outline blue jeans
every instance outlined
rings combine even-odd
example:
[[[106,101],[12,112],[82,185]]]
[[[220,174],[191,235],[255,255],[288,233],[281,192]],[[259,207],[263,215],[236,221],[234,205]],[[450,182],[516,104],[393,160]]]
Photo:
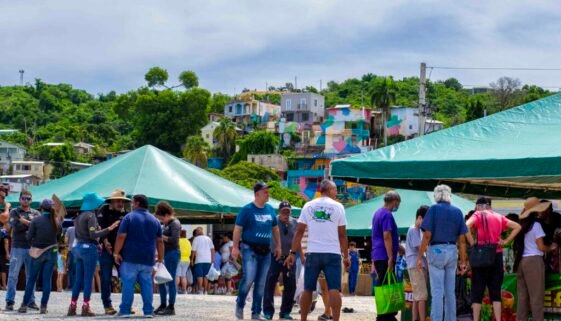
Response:
[[[24,297],[23,300],[23,305],[26,306],[31,303],[31,298],[35,288],[40,272],[42,275],[42,291],[41,306],[46,306],[48,303],[52,285],[52,276],[57,260],[57,253],[51,248],[36,259],[31,259],[30,277],[26,284]]]
[[[71,249],[68,253],[67,262],[67,267],[68,273],[67,278],[68,276],[68,281],[67,288],[72,289],[75,282],[75,272],[76,270],[75,265],[74,256],[72,252],[72,247]]]
[[[353,269],[349,270],[348,280],[349,292],[350,294],[354,294],[356,288],[358,277],[359,272],[357,268],[357,270],[351,270]]]
[[[10,262],[8,280],[7,284],[6,303],[10,305],[14,304],[15,302],[16,289],[19,277],[19,275],[22,265],[25,265],[26,285],[29,281],[30,274],[31,268],[31,258],[29,255],[29,249],[21,248],[12,248],[10,255]],[[30,303],[35,303],[35,290],[33,290],[31,294]]]
[[[236,301],[238,309],[243,309],[245,305],[246,299],[252,285],[254,286],[253,292],[252,311],[252,315],[260,315],[262,308],[262,303],[267,276],[271,261],[271,257],[269,254],[263,255],[258,255],[246,244],[241,243],[242,267],[243,274],[242,279],[239,285],[238,296]]]
[[[431,311],[431,320],[436,321],[456,321],[456,308],[455,287],[456,271],[457,267],[458,253],[456,245],[449,245],[443,244],[441,245],[434,245],[430,246],[427,252],[427,257],[429,266],[430,284],[432,300]]]
[[[173,280],[167,283],[159,285],[159,289],[162,307],[168,305],[167,300],[168,288],[169,290],[169,305],[175,304],[177,292],[176,283],[175,279],[178,265],[180,258],[180,252],[177,248],[177,250],[171,250],[166,252],[164,258],[164,263],[166,268],[170,274],[172,276]]]
[[[83,289],[83,295],[84,301],[89,301],[91,296],[93,279],[99,255],[98,254],[97,245],[90,243],[83,243],[79,242],[72,250],[74,256],[76,273],[75,274],[75,282],[72,291],[72,300],[77,300],[82,289]]]
[[[153,266],[123,262],[120,267],[120,273],[122,285],[122,299],[119,308],[120,309],[119,313],[125,315],[130,315],[134,297],[134,287],[136,282],[138,282],[140,287],[142,300],[143,300],[143,309],[144,315],[152,315],[153,311],[153,299],[152,276]]]
[[[104,308],[112,307],[111,295],[112,287],[112,277],[113,267],[115,264],[112,254],[108,253],[107,251],[103,250],[99,259],[100,265],[100,271],[101,293],[101,297],[103,304]]]

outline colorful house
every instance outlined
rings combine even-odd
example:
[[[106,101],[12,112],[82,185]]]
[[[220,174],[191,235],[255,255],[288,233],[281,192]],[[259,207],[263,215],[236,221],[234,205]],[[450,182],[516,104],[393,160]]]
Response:
[[[321,127],[325,137],[325,147],[324,152],[327,154],[336,154],[334,155],[359,153],[368,151],[371,145],[371,121],[372,111],[368,109],[355,109],[348,105],[338,105],[327,110],[327,118]]]
[[[419,131],[419,125],[418,108],[403,107],[399,106],[391,108],[391,118],[387,122],[388,136],[396,136],[400,135],[406,138],[411,138],[418,135]],[[428,118],[425,121],[425,133],[428,133],[442,129],[445,126],[442,122]]]
[[[234,100],[224,106],[224,116],[230,118],[239,125],[246,125],[250,128],[253,123],[262,124],[279,118],[280,114],[280,106],[267,102],[252,99],[248,101],[240,100]]]
[[[329,158],[321,157],[307,157],[303,158],[294,158],[289,161],[289,170],[287,171],[286,184],[289,189],[303,193],[307,198],[312,199],[319,196],[319,186],[322,180],[327,176],[329,165],[331,160]]]

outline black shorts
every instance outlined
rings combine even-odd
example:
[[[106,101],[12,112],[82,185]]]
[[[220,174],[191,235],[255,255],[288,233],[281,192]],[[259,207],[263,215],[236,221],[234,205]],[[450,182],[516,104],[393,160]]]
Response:
[[[482,303],[482,302],[486,287],[488,289],[491,302],[501,302],[501,287],[504,275],[503,262],[503,257],[502,253],[496,253],[494,266],[486,268],[472,268],[471,287],[471,297],[472,303]]]
[[[5,256],[3,255],[1,256],[0,257],[0,273],[8,273],[9,269],[9,260],[6,260]]]

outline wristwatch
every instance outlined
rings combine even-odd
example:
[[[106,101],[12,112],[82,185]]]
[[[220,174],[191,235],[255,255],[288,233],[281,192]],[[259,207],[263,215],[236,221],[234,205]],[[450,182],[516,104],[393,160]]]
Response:
[[[293,255],[297,255],[297,252],[292,250],[290,250],[290,254]]]

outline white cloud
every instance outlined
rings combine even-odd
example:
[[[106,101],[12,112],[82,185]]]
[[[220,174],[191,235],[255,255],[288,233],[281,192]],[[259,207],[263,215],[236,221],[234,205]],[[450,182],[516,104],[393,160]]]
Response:
[[[17,83],[19,69],[26,69],[26,80],[38,77],[50,82],[63,82],[95,92],[112,90],[125,91],[142,86],[144,73],[152,66],[159,65],[169,70],[173,79],[181,70],[192,69],[199,74],[202,87],[231,93],[242,88],[263,88],[266,83],[279,85],[299,77],[299,85],[319,85],[319,80],[342,80],[367,73],[390,74],[399,77],[417,75],[420,61],[425,61],[430,65],[474,66],[557,67],[561,44],[561,5],[556,2],[534,1],[518,2],[496,1],[486,3],[434,1],[281,1],[111,1],[17,1],[0,0],[0,85]],[[561,85],[560,72],[487,72],[434,70],[432,78],[456,77],[465,84],[484,85],[503,75],[519,77],[522,81],[546,85]]]

